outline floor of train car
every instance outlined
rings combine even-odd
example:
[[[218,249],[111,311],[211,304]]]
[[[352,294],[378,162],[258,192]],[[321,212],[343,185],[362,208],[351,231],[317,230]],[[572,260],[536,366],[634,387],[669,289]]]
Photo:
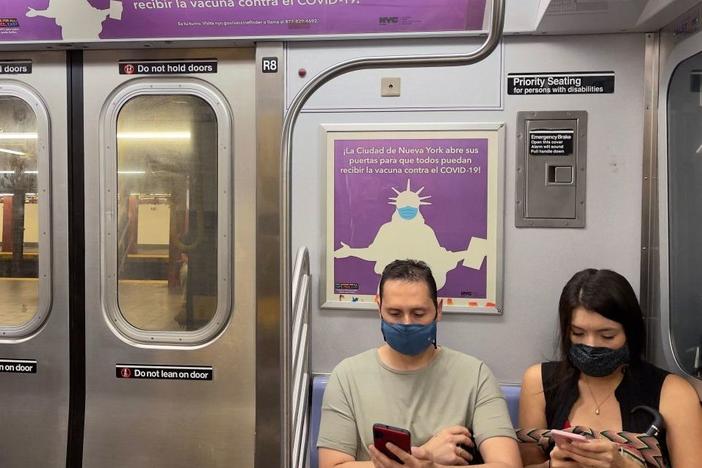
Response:
[[[169,291],[167,280],[121,280],[119,284],[119,299],[120,309],[126,320],[136,327],[145,330],[184,330],[184,298],[182,292],[176,291]],[[0,278],[0,324],[7,325],[21,325],[31,319],[36,310],[38,280],[34,278]]]

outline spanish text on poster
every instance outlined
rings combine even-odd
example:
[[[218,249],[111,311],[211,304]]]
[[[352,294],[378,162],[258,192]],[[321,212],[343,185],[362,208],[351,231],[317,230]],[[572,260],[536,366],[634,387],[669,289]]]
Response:
[[[0,41],[28,41],[45,40],[71,42],[92,42],[105,40],[140,39],[287,37],[327,35],[380,34],[456,31],[474,31],[482,28],[487,0],[197,0],[7,0],[0,3]]]

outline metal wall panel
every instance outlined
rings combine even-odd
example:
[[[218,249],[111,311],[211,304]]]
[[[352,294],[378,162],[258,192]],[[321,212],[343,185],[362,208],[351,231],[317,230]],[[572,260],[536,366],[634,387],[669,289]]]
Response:
[[[582,110],[588,113],[588,145],[587,204],[590,208],[586,229],[518,229],[514,227],[514,209],[505,210],[505,233],[504,315],[497,317],[445,314],[438,333],[439,343],[484,359],[501,382],[518,382],[527,366],[554,356],[558,298],[565,283],[575,272],[587,267],[610,268],[622,273],[638,291],[640,266],[642,142],[643,129],[644,33],[590,36],[554,36],[506,37],[503,45],[504,73],[523,73],[613,70],[616,76],[616,92],[606,95],[512,96],[502,87],[503,110],[456,110],[448,107],[424,111],[417,109],[396,109],[390,104],[378,111],[352,112],[360,92],[355,85],[343,87],[335,81],[326,85],[325,95],[333,96],[333,105],[325,112],[313,108],[301,115],[294,142],[293,249],[305,244],[309,249],[313,279],[323,277],[323,235],[326,223],[322,208],[325,191],[320,125],[333,123],[462,122],[505,122],[505,206],[512,206],[515,195],[516,116],[518,111],[555,111]],[[310,322],[312,327],[311,367],[313,372],[328,372],[344,358],[383,343],[377,312],[354,310],[319,310],[319,284],[314,282],[311,296],[313,300]],[[446,102],[455,96],[455,88],[445,85],[456,70],[438,69],[418,87],[443,93],[440,102]],[[476,86],[462,89],[461,103],[481,102],[483,89]],[[400,54],[412,51],[413,45],[397,44],[390,52]],[[297,80],[297,68],[291,64],[288,70],[288,80]],[[338,46],[330,43],[324,55],[333,55]],[[389,70],[395,76],[406,77],[406,70]],[[465,73],[480,73],[466,66]],[[326,102],[316,101],[315,107],[324,106]],[[494,343],[516,343],[511,347]]]
[[[305,106],[305,111],[332,112],[336,109],[353,111],[404,109],[426,110],[435,109],[499,109],[502,105],[502,88],[503,48],[501,43],[493,53],[482,61],[470,66],[452,67],[449,73],[439,68],[408,68],[400,70],[376,69],[355,71],[336,78],[316,91]],[[388,56],[402,54],[466,53],[480,46],[483,38],[462,38],[431,41],[415,39],[404,39],[401,44],[396,41],[356,41],[340,44],[331,42],[321,43],[316,42],[291,44],[288,49],[287,106],[306,82],[328,67],[355,57],[378,56]],[[383,77],[399,78],[401,90],[399,96],[381,97],[381,81]],[[353,94],[352,102],[347,98]],[[304,70],[305,74],[301,75],[299,70]]]

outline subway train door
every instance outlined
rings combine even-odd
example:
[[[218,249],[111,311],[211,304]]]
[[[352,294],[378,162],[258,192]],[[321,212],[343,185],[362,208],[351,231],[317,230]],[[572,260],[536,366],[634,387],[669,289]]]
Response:
[[[0,402],[0,467],[64,467],[66,463],[69,399],[67,163],[67,70],[65,52],[1,52],[0,57]]]
[[[84,58],[85,141],[86,294],[86,396],[83,464],[85,468],[127,467],[131,468],[254,467],[255,427],[255,211],[256,157],[254,49],[231,49],[135,51],[87,51]]]
[[[661,334],[660,341],[664,359],[663,364],[687,377],[697,391],[702,402],[702,316],[700,312],[702,297],[700,293],[699,274],[702,263],[702,251],[700,244],[702,197],[701,183],[702,179],[702,146],[699,129],[702,124],[702,41],[699,36],[679,44],[671,51],[663,70],[659,127],[663,134],[660,143],[661,221],[660,225],[661,253],[660,271],[661,275]]]

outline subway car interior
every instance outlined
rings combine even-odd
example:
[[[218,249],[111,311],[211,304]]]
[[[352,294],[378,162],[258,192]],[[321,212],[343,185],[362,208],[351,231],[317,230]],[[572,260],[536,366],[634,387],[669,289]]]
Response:
[[[559,297],[566,281],[584,268],[609,269],[624,275],[637,295],[646,329],[646,360],[685,379],[702,400],[702,289],[698,283],[702,252],[695,229],[702,226],[702,1],[685,0],[15,0],[0,5],[0,468],[154,468],[319,468],[317,445],[323,394],[331,372],[342,360],[383,344],[377,303],[380,274],[392,260],[414,258],[430,264],[443,308],[437,344],[476,357],[489,366],[504,395],[514,428],[518,427],[521,376],[531,364],[558,358]]]

